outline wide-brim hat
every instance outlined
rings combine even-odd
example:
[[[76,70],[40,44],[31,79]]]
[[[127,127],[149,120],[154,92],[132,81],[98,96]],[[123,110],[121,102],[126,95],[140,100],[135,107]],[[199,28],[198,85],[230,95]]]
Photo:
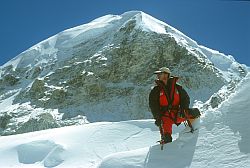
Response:
[[[166,67],[163,67],[158,70],[154,72],[154,74],[165,73],[171,74],[169,73],[171,73],[170,69]]]

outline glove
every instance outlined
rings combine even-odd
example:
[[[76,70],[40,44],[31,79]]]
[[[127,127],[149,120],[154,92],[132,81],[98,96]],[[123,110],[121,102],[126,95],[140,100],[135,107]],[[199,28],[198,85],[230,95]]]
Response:
[[[178,117],[185,118],[185,116],[184,109],[181,109],[178,113]]]
[[[161,124],[161,120],[160,119],[156,119],[155,122],[155,124],[158,128]]]

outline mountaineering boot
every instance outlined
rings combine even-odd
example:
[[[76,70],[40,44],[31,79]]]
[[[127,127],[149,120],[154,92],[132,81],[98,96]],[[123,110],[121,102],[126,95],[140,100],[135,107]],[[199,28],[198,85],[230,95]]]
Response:
[[[172,138],[171,134],[167,133],[166,133],[163,138],[164,142],[164,143],[168,143],[172,142]]]

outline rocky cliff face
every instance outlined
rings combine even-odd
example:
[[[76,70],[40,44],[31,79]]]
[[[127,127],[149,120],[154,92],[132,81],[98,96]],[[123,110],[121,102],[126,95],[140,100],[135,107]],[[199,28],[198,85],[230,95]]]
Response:
[[[189,93],[193,101],[197,100],[205,102],[215,93],[219,91],[223,86],[228,85],[233,90],[235,86],[247,73],[246,67],[237,63],[233,58],[201,46],[174,28],[142,12],[126,12],[120,16],[108,15],[97,19],[87,24],[64,31],[34,46],[21,54],[0,68],[0,106],[5,108],[0,109],[0,124],[3,135],[12,134],[76,124],[99,121],[113,121],[148,118],[152,117],[148,108],[148,95],[155,78],[153,72],[164,65],[172,69],[172,74],[180,77],[179,81]],[[40,124],[39,128],[36,124],[38,120]]]

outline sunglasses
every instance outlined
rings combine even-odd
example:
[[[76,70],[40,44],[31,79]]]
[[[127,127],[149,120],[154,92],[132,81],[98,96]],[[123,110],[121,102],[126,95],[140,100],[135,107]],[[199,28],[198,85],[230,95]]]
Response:
[[[163,72],[159,72],[161,73],[157,73],[157,75],[168,74],[169,76],[169,73]]]

